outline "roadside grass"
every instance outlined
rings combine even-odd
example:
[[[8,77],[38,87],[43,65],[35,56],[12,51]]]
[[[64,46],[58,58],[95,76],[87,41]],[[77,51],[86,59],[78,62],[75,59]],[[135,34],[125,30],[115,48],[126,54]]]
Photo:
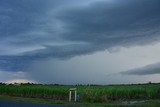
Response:
[[[14,101],[19,102],[37,103],[46,104],[58,104],[69,105],[84,106],[100,107],[159,107],[160,103],[160,100],[149,100],[145,102],[142,103],[140,102],[133,104],[124,104],[123,102],[117,101],[112,101],[100,103],[96,103],[84,102],[75,102],[59,101],[54,101],[47,99],[31,98],[14,97],[8,96],[0,95],[0,100]]]

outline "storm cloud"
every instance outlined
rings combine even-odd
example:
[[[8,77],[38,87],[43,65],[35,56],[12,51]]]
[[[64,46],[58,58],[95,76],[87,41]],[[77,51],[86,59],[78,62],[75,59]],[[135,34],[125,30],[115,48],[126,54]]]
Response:
[[[122,72],[122,74],[131,75],[147,75],[156,74],[160,74],[160,63],[155,63],[157,64],[152,64],[139,68],[133,69],[128,71]]]
[[[0,70],[7,71],[12,71],[16,72],[21,71],[28,72],[28,68],[36,61],[41,61],[51,59],[67,60],[74,57],[79,56],[84,56],[89,54],[93,54],[97,52],[107,50],[111,50],[115,47],[126,47],[143,46],[154,43],[158,43],[160,39],[160,5],[160,0],[86,0],[77,1],[73,0],[13,0],[1,0],[0,3],[0,58]],[[158,72],[155,67],[154,71]],[[146,73],[149,72],[144,70]],[[137,71],[137,73],[141,73]]]

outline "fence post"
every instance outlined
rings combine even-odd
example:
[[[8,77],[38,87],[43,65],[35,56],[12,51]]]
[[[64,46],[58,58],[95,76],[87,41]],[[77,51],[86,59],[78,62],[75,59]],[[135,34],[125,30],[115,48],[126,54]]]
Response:
[[[69,94],[69,103],[71,100],[71,98],[72,94],[71,96],[72,93],[70,89]]]
[[[77,100],[77,91],[75,89],[75,103]]]
[[[69,102],[72,101],[72,91],[74,91],[74,100],[76,103],[77,99],[77,93],[76,88],[70,88],[69,91]]]

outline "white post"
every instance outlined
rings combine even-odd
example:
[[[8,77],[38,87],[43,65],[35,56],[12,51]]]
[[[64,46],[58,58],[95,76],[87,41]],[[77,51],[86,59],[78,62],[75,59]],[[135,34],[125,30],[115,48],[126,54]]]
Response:
[[[69,91],[69,102],[72,101],[72,92],[73,91],[75,95],[73,95],[74,96],[74,100],[76,103],[77,99],[77,92],[76,88],[70,88]]]
[[[75,103],[77,100],[77,91],[75,89]]]
[[[75,96],[74,100],[76,103],[77,99],[77,91],[75,89]]]
[[[72,92],[70,90],[69,95],[69,103],[71,100],[71,96]]]

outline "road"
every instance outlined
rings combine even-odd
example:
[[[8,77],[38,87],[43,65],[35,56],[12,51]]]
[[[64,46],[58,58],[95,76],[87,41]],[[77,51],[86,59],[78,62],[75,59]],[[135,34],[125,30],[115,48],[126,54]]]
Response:
[[[65,105],[51,104],[44,104],[30,103],[20,102],[10,101],[0,100],[0,107],[80,107],[78,106],[73,106]]]

